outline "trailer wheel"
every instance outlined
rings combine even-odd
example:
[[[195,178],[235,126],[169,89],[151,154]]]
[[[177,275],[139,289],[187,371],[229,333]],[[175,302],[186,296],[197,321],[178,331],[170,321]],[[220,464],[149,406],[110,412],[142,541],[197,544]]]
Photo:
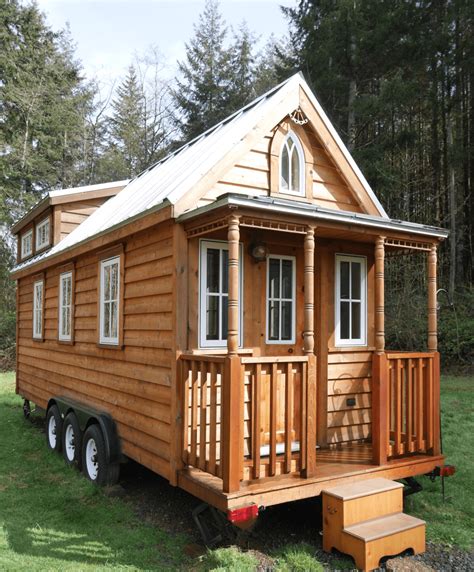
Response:
[[[94,424],[87,429],[84,435],[82,446],[82,462],[83,470],[87,478],[98,485],[109,485],[114,484],[118,481],[119,473],[119,464],[110,464],[107,460],[106,449],[103,435],[101,430],[98,426]]]
[[[74,465],[80,467],[81,461],[81,451],[82,433],[76,416],[73,412],[69,412],[65,418],[62,430],[62,442],[63,456],[67,464],[71,466]]]
[[[46,432],[47,444],[50,449],[57,452],[61,452],[62,440],[62,419],[58,408],[56,405],[52,405],[48,410],[46,418]]]

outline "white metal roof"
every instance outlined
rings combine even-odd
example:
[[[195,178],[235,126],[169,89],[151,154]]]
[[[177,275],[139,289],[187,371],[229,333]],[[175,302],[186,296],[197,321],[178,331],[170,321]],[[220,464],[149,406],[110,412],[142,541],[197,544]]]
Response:
[[[41,260],[48,258],[125,223],[129,219],[135,219],[159,207],[165,201],[174,205],[191,190],[207,174],[211,172],[227,153],[243,140],[272,109],[292,93],[299,94],[299,88],[303,87],[326,125],[360,180],[367,193],[383,217],[388,218],[385,212],[345,146],[307,84],[302,75],[298,73],[260,97],[151,167],[129,182],[122,191],[110,199],[60,242],[47,252],[17,266],[15,271]],[[289,109],[285,113],[289,113],[295,109]]]
[[[112,189],[121,186],[125,187],[130,181],[128,179],[124,180],[118,181],[82,186],[78,187],[55,190],[49,191],[48,195],[52,198],[67,196],[82,193],[94,192],[103,190]]]

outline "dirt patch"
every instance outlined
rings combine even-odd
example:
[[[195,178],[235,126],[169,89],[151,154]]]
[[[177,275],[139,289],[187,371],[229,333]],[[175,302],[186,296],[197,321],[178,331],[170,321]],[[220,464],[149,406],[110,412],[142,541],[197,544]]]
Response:
[[[298,544],[303,542],[313,547],[314,557],[330,570],[355,570],[352,558],[337,552],[329,554],[322,550],[321,504],[319,497],[270,507],[261,513],[252,532],[237,535],[235,542],[240,548],[250,551],[255,555],[259,563],[259,571],[269,572],[273,569],[275,556],[281,547],[290,544]],[[198,557],[206,550],[192,517],[192,511],[202,502],[181,489],[173,487],[164,479],[134,462],[130,462],[122,467],[119,496],[131,506],[140,519],[170,533],[185,533],[189,538],[189,555]],[[378,570],[414,571],[439,570],[445,572],[470,571],[474,570],[474,555],[459,549],[446,547],[437,544],[427,543],[427,551],[422,555],[387,559]]]

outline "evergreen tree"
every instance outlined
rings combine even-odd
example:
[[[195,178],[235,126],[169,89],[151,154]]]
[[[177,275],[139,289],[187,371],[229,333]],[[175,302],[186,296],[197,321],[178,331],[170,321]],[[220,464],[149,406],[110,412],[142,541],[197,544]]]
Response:
[[[255,56],[253,52],[253,47],[255,43],[255,37],[250,31],[245,21],[241,23],[237,32],[233,32],[233,42],[229,49],[229,83],[226,101],[226,106],[228,114],[242,107],[254,99],[256,95],[255,88]]]
[[[129,178],[141,171],[146,166],[145,141],[145,124],[144,95],[138,80],[135,68],[132,64],[128,70],[127,76],[117,90],[116,97],[112,103],[113,114],[110,121],[111,125],[111,136],[112,144],[109,150],[116,159],[117,178]]]
[[[228,90],[231,82],[230,73],[230,55],[225,46],[227,29],[219,11],[219,3],[215,0],[206,0],[204,11],[199,17],[199,23],[194,28],[194,36],[186,46],[186,60],[177,64],[182,77],[176,81],[176,88],[171,92],[177,109],[175,120],[180,129],[182,138],[188,140],[193,138],[224,118],[228,112]]]
[[[49,29],[36,5],[23,6],[18,0],[0,0],[0,7],[4,24],[0,30],[0,75],[2,79],[0,83],[0,167],[2,172],[0,220],[9,223],[16,218],[30,205],[35,202],[44,190],[59,186],[69,186],[77,181],[77,160],[83,134],[83,125],[80,109],[92,96],[82,80],[79,65],[74,61],[71,40],[66,32],[55,33]]]

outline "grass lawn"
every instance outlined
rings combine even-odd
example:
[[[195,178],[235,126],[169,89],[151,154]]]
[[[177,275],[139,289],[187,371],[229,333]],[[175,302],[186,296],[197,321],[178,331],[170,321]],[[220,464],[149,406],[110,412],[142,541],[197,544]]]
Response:
[[[74,470],[66,467],[61,457],[47,450],[43,431],[36,425],[22,419],[21,400],[14,393],[14,374],[0,374],[0,570],[151,570],[181,569],[254,571],[262,555],[241,551],[234,547],[214,550],[199,559],[188,556],[187,546],[192,539],[184,534],[169,531],[145,522],[137,516],[129,502],[121,498],[110,498]],[[421,479],[425,491],[407,499],[407,511],[426,520],[428,540],[468,549],[473,546],[474,514],[473,444],[474,426],[474,379],[445,376],[442,381],[442,405],[444,450],[449,462],[457,466],[457,474],[446,481],[447,501],[442,503],[439,480],[432,484],[426,477]],[[273,568],[282,571],[319,571],[324,568],[314,557],[315,547],[307,544],[294,544],[295,538],[290,543],[262,554]],[[353,566],[350,560],[333,560],[331,568],[347,569]]]

